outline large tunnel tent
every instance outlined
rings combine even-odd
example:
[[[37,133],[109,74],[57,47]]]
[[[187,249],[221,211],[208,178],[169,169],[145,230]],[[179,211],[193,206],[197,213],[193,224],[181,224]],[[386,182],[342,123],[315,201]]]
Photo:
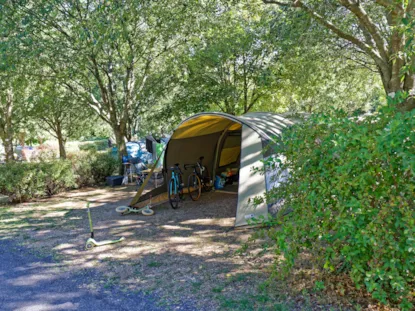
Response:
[[[237,116],[221,113],[208,112],[194,115],[183,121],[174,131],[166,147],[163,166],[168,169],[178,162],[182,168],[184,164],[196,163],[199,157],[204,156],[203,164],[207,169],[212,180],[218,173],[229,167],[239,169],[239,182],[237,187],[238,201],[235,226],[241,226],[246,225],[249,219],[268,215],[268,207],[265,203],[258,206],[253,206],[251,198],[261,195],[273,186],[270,177],[266,175],[252,173],[252,167],[261,167],[263,158],[263,148],[270,142],[274,141],[276,136],[279,136],[284,128],[293,124],[290,120],[278,114],[258,112]],[[191,173],[190,169],[184,172],[183,168],[183,181],[187,184],[187,176]],[[165,180],[169,180],[170,176],[169,170]],[[166,188],[168,183],[164,184],[164,192]]]

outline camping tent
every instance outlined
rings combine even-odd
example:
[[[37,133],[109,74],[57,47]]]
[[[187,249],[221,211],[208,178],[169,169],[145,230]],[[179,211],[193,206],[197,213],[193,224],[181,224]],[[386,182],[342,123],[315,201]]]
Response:
[[[277,114],[260,112],[250,113],[240,116],[235,116],[224,113],[207,112],[193,115],[182,122],[174,131],[166,147],[163,166],[168,168],[179,162],[181,166],[190,163],[195,163],[200,156],[204,156],[203,164],[207,167],[210,176],[215,176],[226,168],[230,167],[239,169],[239,181],[237,189],[238,201],[235,226],[246,225],[248,219],[268,215],[269,206],[265,203],[255,206],[249,199],[263,194],[274,186],[275,181],[269,172],[265,174],[252,174],[252,167],[261,167],[264,156],[263,149],[269,143],[275,141],[275,137],[280,135],[284,128],[294,123],[289,119]],[[140,198],[136,198],[131,205],[141,202],[148,198],[148,194]],[[184,171],[183,179],[186,185],[188,171]],[[163,193],[167,190],[167,182],[163,187]],[[169,180],[169,176],[165,176],[165,180]],[[166,174],[170,173],[165,169]]]

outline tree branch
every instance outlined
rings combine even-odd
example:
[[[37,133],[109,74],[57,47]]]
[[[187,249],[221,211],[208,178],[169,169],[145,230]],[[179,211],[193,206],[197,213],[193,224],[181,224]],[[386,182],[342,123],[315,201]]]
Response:
[[[325,27],[329,29],[341,38],[351,42],[372,57],[379,66],[387,64],[380,54],[372,47],[366,43],[360,40],[354,36],[350,34],[345,32],[326,19],[314,10],[303,3],[299,0],[295,0],[290,3],[283,2],[271,0],[263,0],[264,3],[268,3],[294,7],[301,8],[320,24]]]
[[[387,52],[387,44],[380,34],[378,28],[368,15],[364,8],[358,3],[360,2],[355,3],[348,0],[340,0],[340,3],[349,10],[351,11],[370,34],[375,42],[377,49],[384,60],[389,60],[389,56]]]

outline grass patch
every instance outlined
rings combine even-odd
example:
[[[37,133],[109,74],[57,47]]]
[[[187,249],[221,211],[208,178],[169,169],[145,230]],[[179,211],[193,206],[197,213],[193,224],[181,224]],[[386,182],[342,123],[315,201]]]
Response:
[[[246,311],[250,310],[283,311],[287,311],[292,310],[292,306],[283,303],[279,303],[271,300],[267,295],[262,294],[260,295],[248,295],[243,298],[238,299],[227,297],[223,295],[218,297],[222,310],[229,310]]]
[[[155,261],[150,262],[147,266],[150,267],[159,267],[163,266],[163,263]]]
[[[109,289],[115,286],[119,283],[119,278],[114,276],[115,277],[109,277],[104,284],[104,288],[107,289]]]
[[[215,293],[221,293],[224,289],[224,287],[220,286],[212,288],[212,292]]]
[[[198,281],[194,282],[192,282],[193,292],[196,292],[200,290],[203,284],[202,282]]]

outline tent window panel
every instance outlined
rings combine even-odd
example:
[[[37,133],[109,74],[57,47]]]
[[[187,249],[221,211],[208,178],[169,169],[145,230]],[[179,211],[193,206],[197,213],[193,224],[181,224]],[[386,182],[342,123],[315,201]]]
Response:
[[[233,163],[237,161],[241,151],[241,147],[239,146],[235,147],[227,148],[222,149],[222,150],[219,163],[219,167],[220,167]]]
[[[241,138],[240,133],[232,134],[234,133],[229,133],[225,140],[223,147],[224,148],[228,148],[239,147],[240,149],[241,142]],[[239,135],[239,136],[236,135],[240,134]],[[233,136],[234,135],[236,136]]]

